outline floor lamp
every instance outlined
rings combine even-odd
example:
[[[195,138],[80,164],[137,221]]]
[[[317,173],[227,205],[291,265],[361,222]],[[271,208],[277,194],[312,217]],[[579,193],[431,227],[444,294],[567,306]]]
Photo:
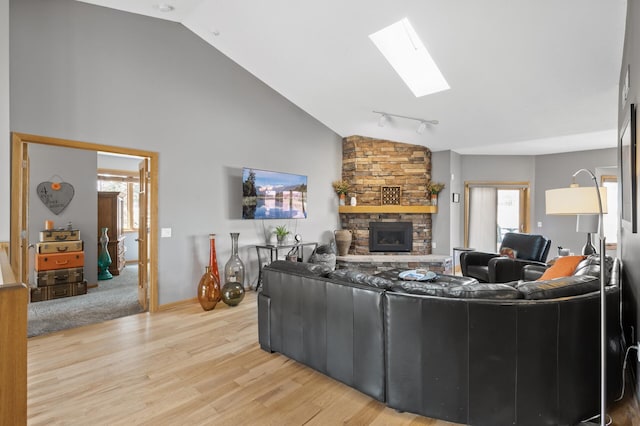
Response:
[[[580,187],[573,182],[569,188],[547,190],[545,195],[546,201],[546,215],[566,215],[597,214],[598,218],[600,246],[600,324],[601,329],[600,356],[601,363],[600,380],[600,425],[606,426],[606,315],[605,272],[604,274],[606,245],[603,227],[603,214],[607,212],[607,199],[606,188],[598,186],[597,178],[592,172],[586,169],[581,169],[573,174],[574,182],[576,176],[582,172],[589,174],[593,181],[595,187]]]

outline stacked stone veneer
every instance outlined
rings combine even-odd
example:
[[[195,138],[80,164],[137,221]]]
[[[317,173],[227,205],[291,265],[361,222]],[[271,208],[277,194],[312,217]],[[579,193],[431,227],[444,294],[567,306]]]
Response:
[[[343,139],[342,168],[342,179],[349,182],[351,190],[347,198],[356,195],[358,206],[381,206],[381,186],[401,186],[400,206],[422,206],[427,204],[426,184],[431,180],[431,151],[426,147],[358,136],[351,136]],[[417,214],[395,213],[384,214],[344,213],[340,215],[342,229],[352,230],[353,239],[349,254],[369,254],[369,221],[407,221],[413,223],[413,244],[412,251],[404,254],[423,255],[431,253],[431,214]],[[394,252],[389,254],[403,254]]]

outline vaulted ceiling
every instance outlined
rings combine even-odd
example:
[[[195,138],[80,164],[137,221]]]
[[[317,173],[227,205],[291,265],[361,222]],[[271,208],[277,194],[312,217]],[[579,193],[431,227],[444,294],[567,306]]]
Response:
[[[618,91],[626,11],[626,0],[328,0],[317,1],[281,0],[86,0],[84,2],[181,23],[258,78],[341,136],[361,135],[427,146],[434,151],[452,150],[462,154],[542,154],[616,146]],[[450,90],[416,98],[369,39],[369,35],[405,17],[409,19],[450,85]],[[439,125],[429,125],[421,135],[416,132],[419,122],[393,116],[382,128],[378,124],[379,115],[375,111],[439,121]]]

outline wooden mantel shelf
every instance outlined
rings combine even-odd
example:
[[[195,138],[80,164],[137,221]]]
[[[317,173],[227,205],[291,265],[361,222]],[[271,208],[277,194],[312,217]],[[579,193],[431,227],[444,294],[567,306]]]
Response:
[[[405,213],[414,214],[437,213],[437,206],[412,206],[390,205],[380,205],[378,206],[339,206],[339,213],[349,214],[368,213]]]

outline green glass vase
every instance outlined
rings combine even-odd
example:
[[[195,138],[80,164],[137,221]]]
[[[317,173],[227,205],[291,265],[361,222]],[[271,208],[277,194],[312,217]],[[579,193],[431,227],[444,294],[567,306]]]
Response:
[[[109,270],[112,260],[108,251],[108,246],[109,238],[107,234],[108,228],[105,227],[101,229],[101,235],[99,239],[100,244],[101,248],[97,261],[98,265],[98,280],[108,280],[113,278],[113,277]]]

